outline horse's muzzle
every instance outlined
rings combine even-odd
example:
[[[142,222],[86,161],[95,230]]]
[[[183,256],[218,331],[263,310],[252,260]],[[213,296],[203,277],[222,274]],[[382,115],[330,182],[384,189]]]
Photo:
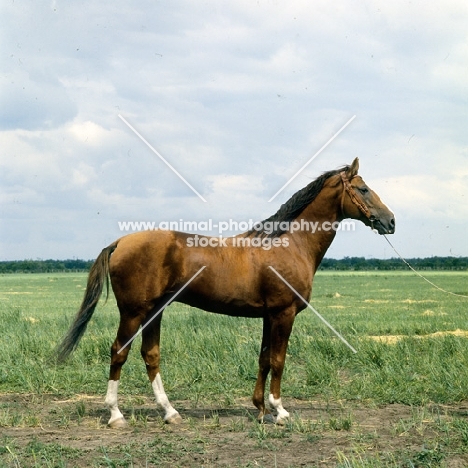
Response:
[[[394,217],[392,217],[387,219],[377,218],[373,218],[372,215],[370,219],[372,226],[372,228],[376,230],[380,235],[387,234],[393,234],[395,231],[395,221]]]

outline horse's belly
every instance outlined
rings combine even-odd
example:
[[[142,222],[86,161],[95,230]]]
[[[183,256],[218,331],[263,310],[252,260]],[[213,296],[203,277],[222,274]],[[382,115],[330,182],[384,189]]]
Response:
[[[207,297],[202,295],[187,293],[189,294],[184,294],[177,298],[177,301],[206,311],[230,316],[249,317],[256,318],[263,317],[265,310],[263,304],[258,303],[249,303],[244,300],[235,298],[226,300],[225,297],[223,300],[211,297]]]

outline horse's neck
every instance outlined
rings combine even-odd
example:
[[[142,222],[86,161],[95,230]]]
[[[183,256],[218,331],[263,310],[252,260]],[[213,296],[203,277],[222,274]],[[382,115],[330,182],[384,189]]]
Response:
[[[338,197],[322,197],[319,195],[301,214],[296,220],[300,223],[300,230],[292,234],[305,248],[315,271],[318,267],[325,254],[335,237],[338,224],[341,220],[341,209]]]

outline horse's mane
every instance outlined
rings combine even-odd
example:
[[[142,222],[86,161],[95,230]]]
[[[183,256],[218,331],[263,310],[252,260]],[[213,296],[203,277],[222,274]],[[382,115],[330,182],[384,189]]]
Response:
[[[279,210],[276,213],[257,224],[264,226],[267,222],[270,226],[274,226],[270,223],[275,223],[276,228],[271,232],[265,232],[265,229],[252,229],[246,234],[263,237],[268,237],[272,238],[279,237],[288,230],[279,228],[280,222],[290,222],[299,216],[302,212],[318,195],[322,189],[326,180],[331,177],[349,169],[349,164],[337,169],[325,172],[299,191],[292,195],[290,199],[280,206]]]

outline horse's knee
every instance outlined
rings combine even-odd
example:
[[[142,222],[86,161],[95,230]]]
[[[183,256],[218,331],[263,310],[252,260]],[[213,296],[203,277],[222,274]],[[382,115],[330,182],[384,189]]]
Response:
[[[146,364],[151,366],[152,365],[158,365],[160,360],[160,355],[159,350],[155,349],[148,350],[143,348],[141,350],[141,355]]]
[[[128,357],[128,354],[130,350],[129,346],[122,348],[120,344],[114,343],[111,348],[111,368],[116,370],[122,367],[125,363]]]

